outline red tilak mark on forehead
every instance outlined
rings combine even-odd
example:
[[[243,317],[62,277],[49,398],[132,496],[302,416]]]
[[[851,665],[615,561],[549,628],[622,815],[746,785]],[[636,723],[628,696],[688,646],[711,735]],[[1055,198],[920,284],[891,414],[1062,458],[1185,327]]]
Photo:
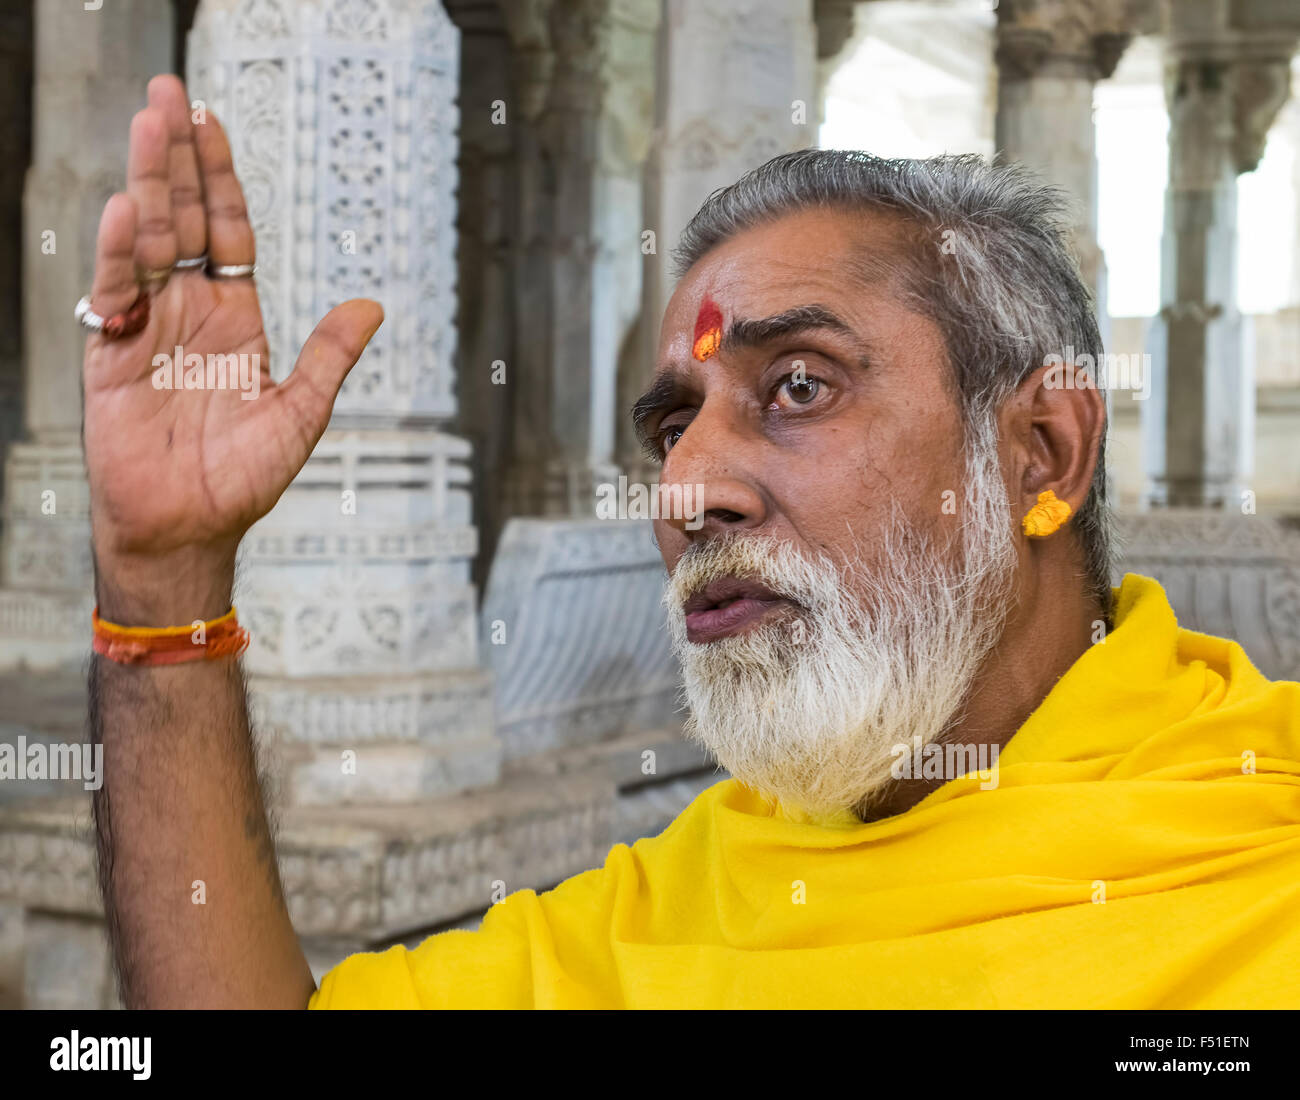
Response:
[[[705,361],[717,353],[721,342],[723,318],[721,310],[711,298],[707,296],[702,301],[695,325],[693,344],[693,357],[699,361]]]

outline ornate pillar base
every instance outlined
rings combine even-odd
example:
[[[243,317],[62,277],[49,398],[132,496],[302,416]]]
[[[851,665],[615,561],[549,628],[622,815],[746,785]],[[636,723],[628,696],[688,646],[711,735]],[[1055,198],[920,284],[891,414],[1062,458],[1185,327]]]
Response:
[[[603,862],[615,831],[615,786],[604,768],[591,767],[579,772],[552,773],[540,778],[513,777],[471,798],[441,799],[418,805],[288,807],[281,816],[276,845],[285,897],[296,933],[302,938],[317,977],[350,953],[382,948],[444,923],[484,912],[500,894],[527,886],[542,890]],[[93,833],[87,831],[88,795],[78,795],[0,806],[0,976],[12,983],[6,1008],[120,1008],[113,982],[96,876]]]
[[[467,444],[437,430],[330,430],[274,511],[251,530],[242,549],[243,574],[236,603],[253,639],[247,657],[251,693],[265,728],[274,737],[285,772],[288,805],[412,802],[496,783],[500,767],[500,741],[494,737],[489,677],[477,666],[476,594],[468,575],[477,540],[469,519]]]

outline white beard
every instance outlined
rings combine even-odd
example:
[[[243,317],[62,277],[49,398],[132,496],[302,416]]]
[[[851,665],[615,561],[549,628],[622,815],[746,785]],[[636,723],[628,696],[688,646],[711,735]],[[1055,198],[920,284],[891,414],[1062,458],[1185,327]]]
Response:
[[[891,785],[892,746],[932,743],[959,716],[982,661],[1003,632],[1016,559],[1008,499],[997,464],[995,444],[987,444],[968,455],[961,555],[945,555],[895,508],[878,555],[837,564],[823,554],[811,560],[789,544],[739,532],[692,545],[678,563],[664,593],[670,632],[683,672],[687,735],[708,750],[736,779],[784,805],[815,814],[867,807]],[[796,618],[785,613],[744,634],[698,645],[687,640],[683,602],[713,580],[729,574],[756,580],[801,606]]]

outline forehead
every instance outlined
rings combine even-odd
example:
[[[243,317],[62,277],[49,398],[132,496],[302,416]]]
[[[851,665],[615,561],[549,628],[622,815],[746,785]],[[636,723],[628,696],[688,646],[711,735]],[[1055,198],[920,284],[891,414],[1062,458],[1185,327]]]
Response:
[[[897,303],[897,277],[909,246],[903,219],[889,215],[818,209],[791,214],[745,230],[708,252],[683,276],[665,310],[660,337],[660,358],[689,346],[699,310],[707,297],[718,304],[726,320],[769,317],[789,308],[815,302],[826,306],[852,324],[863,324],[870,314]]]

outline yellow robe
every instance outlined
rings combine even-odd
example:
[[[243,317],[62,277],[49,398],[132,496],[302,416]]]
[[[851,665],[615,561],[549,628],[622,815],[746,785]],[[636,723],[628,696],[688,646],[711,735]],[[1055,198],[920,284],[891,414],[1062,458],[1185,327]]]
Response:
[[[948,782],[904,814],[871,823],[792,820],[731,779],[705,790],[660,836],[613,848],[603,867],[575,876],[545,894],[520,890],[489,910],[479,930],[442,932],[417,947],[350,956],[325,976],[311,1007],[685,1007],[1084,1008],[1300,1007],[1300,683],[1267,681],[1236,643],[1181,630],[1158,583],[1130,574],[1116,592],[1116,629],[1077,661],[1002,751],[997,788],[983,791],[975,774]]]

